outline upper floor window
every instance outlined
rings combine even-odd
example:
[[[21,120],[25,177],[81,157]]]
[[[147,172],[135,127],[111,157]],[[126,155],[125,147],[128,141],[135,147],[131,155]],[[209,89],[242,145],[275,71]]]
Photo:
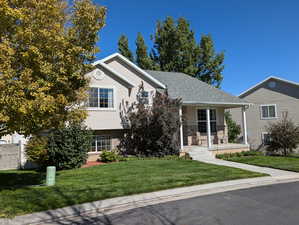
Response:
[[[147,91],[142,91],[140,95],[140,101],[144,104],[149,104],[149,92]]]
[[[202,133],[207,133],[207,120],[206,109],[198,109],[197,113],[198,121],[198,131]],[[210,124],[211,132],[213,133],[217,132],[216,117],[216,110],[214,109],[210,109]]]
[[[113,89],[111,88],[101,88],[93,87],[89,89],[89,96],[88,107],[99,108],[114,108],[114,96]]]
[[[270,105],[261,105],[261,118],[264,119],[270,119],[278,117],[277,116],[277,114],[276,105],[274,104]]]

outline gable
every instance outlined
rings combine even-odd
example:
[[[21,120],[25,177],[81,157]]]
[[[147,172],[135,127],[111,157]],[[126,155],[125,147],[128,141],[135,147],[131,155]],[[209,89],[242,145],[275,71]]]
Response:
[[[152,87],[165,89],[166,87],[165,85],[137,66],[125,57],[118,53],[115,53],[101,60],[99,60],[93,63],[93,65],[97,65],[103,63],[114,69],[121,74],[124,73],[128,79],[130,79],[133,83],[135,79],[134,78],[139,77],[138,81],[143,80],[152,85]]]
[[[155,83],[145,77],[133,68],[125,63],[121,60],[118,58],[114,58],[104,63],[108,64],[106,65],[108,66],[116,71],[126,77],[126,79],[130,81],[135,87],[139,87],[142,82],[146,89],[147,88],[156,89],[160,87]]]
[[[244,92],[240,94],[239,98],[245,98],[249,97],[251,98],[255,96],[255,95],[259,96],[262,92],[263,94],[269,96],[279,94],[291,97],[292,98],[299,99],[299,84],[281,79],[273,77],[271,77],[261,82]]]

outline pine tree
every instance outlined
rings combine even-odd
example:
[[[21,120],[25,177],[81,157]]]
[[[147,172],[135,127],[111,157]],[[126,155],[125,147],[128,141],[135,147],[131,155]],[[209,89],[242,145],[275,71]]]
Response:
[[[154,69],[154,67],[153,63],[154,63],[148,55],[147,51],[147,47],[145,43],[144,39],[141,33],[138,33],[138,35],[136,41],[136,62],[139,67],[143,69],[147,69],[149,70]]]
[[[209,84],[219,88],[223,79],[222,72],[224,68],[223,64],[224,60],[224,52],[216,53],[214,47],[213,41],[210,35],[203,35],[199,43],[196,41],[195,34],[191,29],[188,21],[184,18],[179,18],[176,22],[172,17],[168,17],[163,21],[157,21],[155,32],[151,37],[153,43],[153,47],[148,56],[147,52],[147,48],[144,43],[143,37],[139,33],[136,41],[137,49],[136,48],[137,59],[137,63],[141,68],[166,71],[182,72],[199,79]],[[127,39],[123,37],[122,43],[124,43],[122,48],[123,54],[129,55],[128,58],[132,58],[130,50],[128,48]]]
[[[177,24],[172,17],[167,17],[165,21],[158,21],[156,28],[156,32],[153,39],[154,43],[154,47],[153,52],[155,62],[157,63],[162,71],[168,71],[183,72],[192,75],[196,73],[197,69],[196,65],[196,61],[199,56],[199,48],[197,44],[194,36],[194,32],[190,28],[189,23],[183,18],[178,19]]]
[[[134,58],[132,53],[130,49],[129,48],[128,43],[128,39],[125,35],[121,35],[118,42],[118,49],[119,53],[127,58],[131,61],[134,62]]]

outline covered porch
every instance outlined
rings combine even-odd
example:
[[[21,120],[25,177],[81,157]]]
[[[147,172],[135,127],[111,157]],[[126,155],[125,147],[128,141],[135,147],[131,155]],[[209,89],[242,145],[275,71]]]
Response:
[[[246,114],[246,110],[249,106],[249,103],[215,103],[209,104],[205,103],[189,104],[184,103],[179,110],[181,120],[180,137],[181,151],[185,152],[193,146],[197,146],[199,151],[204,150],[212,151],[213,155],[218,154],[233,152],[248,151],[249,149],[247,134]],[[238,108],[242,111],[242,140],[238,143],[229,143],[228,138],[228,130],[225,118],[225,109]]]

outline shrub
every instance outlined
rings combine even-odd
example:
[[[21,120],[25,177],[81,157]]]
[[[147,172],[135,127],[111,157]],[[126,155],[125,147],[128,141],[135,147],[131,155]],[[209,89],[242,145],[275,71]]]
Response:
[[[262,152],[256,151],[241,151],[243,152],[230,153],[218,154],[217,153],[216,158],[220,159],[224,159],[224,160],[234,157],[240,157],[253,156],[257,156],[262,155]]]
[[[231,115],[230,112],[225,112],[225,118],[228,129],[228,140],[231,144],[232,143],[236,142],[237,137],[239,136],[241,132],[241,128],[240,125],[236,125],[238,124],[234,121],[233,120]]]
[[[293,151],[298,146],[299,142],[299,126],[295,125],[292,120],[288,119],[287,115],[285,115],[281,120],[275,123],[270,124],[267,128],[268,133],[270,138],[268,143],[267,150],[268,153],[281,153],[285,156]]]
[[[120,158],[118,154],[114,151],[108,151],[104,150],[104,152],[103,150],[100,156],[100,160],[103,162],[111,162],[122,161],[126,161],[122,158]]]
[[[55,130],[49,133],[48,148],[49,164],[55,166],[58,170],[65,169],[79,168],[86,162],[88,154],[87,154],[90,149],[92,137],[92,133],[84,126],[80,124],[70,124],[64,128]]]
[[[123,117],[123,121],[125,121],[128,126],[123,137],[120,142],[119,148],[123,155],[134,155],[140,157],[162,157],[168,155],[179,155],[180,147],[179,142],[179,138],[180,119],[178,110],[181,103],[180,99],[170,99],[167,93],[161,94],[157,93],[153,100],[152,106],[147,106],[141,101],[131,106],[129,111]],[[144,89],[141,85],[139,92],[140,92]]]
[[[42,167],[46,167],[48,163],[48,159],[49,160],[47,148],[48,138],[44,136],[32,136],[29,140],[26,145],[26,150],[25,148],[26,155],[29,161],[33,162],[37,164]]]

